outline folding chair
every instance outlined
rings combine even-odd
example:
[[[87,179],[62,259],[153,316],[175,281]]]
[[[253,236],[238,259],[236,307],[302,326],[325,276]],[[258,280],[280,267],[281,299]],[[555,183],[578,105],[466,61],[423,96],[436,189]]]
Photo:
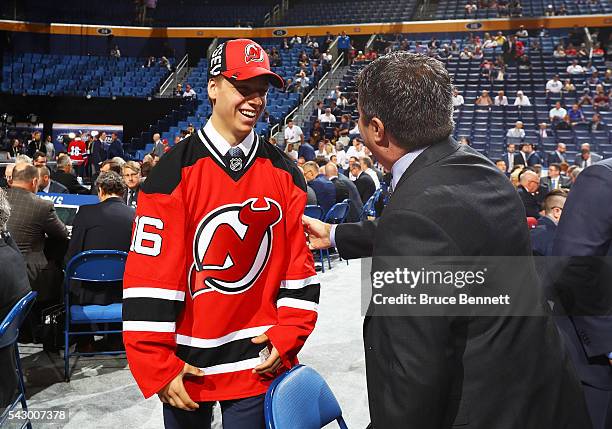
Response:
[[[0,427],[3,427],[8,417],[9,413],[15,409],[20,402],[23,410],[27,412],[27,406],[23,376],[21,365],[17,339],[18,339],[19,329],[28,313],[37,295],[37,292],[31,291],[18,301],[0,324],[0,349],[14,345],[18,382],[19,393],[12,403],[6,408],[0,417]],[[27,427],[28,429],[32,428],[30,420],[26,419],[21,428]]]
[[[81,353],[75,352],[70,353],[70,336],[99,334],[98,335],[122,333],[122,330],[110,330],[82,331],[74,332],[69,330],[72,324],[95,324],[122,323],[122,303],[117,303],[104,306],[98,305],[70,305],[70,280],[93,282],[99,282],[102,288],[104,283],[122,281],[124,272],[127,253],[115,250],[88,250],[75,255],[68,263],[66,268],[64,288],[65,296],[65,343],[64,347],[65,381],[70,382],[70,373],[69,362],[70,356],[91,355],[112,355],[125,354],[123,350]]]
[[[304,213],[306,216],[317,219],[323,221],[324,217],[324,211],[320,206],[316,205],[307,205],[305,208]],[[319,256],[321,264],[321,269],[323,273],[325,272],[324,259],[324,250],[320,249],[319,252]],[[331,263],[329,266],[331,267]],[[329,264],[329,259],[328,262]]]
[[[344,223],[348,215],[349,209],[349,203],[347,199],[339,203],[334,204],[329,210],[327,214],[325,215],[324,222],[331,224],[339,224]],[[331,270],[331,262],[330,258],[329,249],[325,249],[327,257],[329,267]],[[347,261],[346,261],[348,266],[348,259]]]
[[[274,380],[266,393],[264,405],[264,411],[267,429],[320,429],[335,420],[341,429],[348,429],[344,421],[341,409],[333,393],[323,378],[314,369],[301,365],[297,365]]]

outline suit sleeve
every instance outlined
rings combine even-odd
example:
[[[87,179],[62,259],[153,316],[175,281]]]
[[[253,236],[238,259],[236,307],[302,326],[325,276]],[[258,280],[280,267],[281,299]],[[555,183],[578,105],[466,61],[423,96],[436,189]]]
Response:
[[[45,210],[45,218],[44,222],[43,227],[44,232],[51,238],[62,239],[68,239],[68,231],[66,227],[57,216],[55,209],[52,203],[49,203],[48,207]]]
[[[336,246],[340,256],[344,259],[353,259],[371,257],[373,249],[374,239],[378,223],[378,219],[371,221],[368,220],[356,223],[349,223],[341,224],[336,227],[335,236]]]
[[[609,258],[603,258],[609,251],[612,241],[612,207],[608,204],[602,204],[603,201],[612,201],[612,173],[603,166],[593,166],[584,170],[579,176],[570,193],[557,229],[552,254],[560,256],[569,256],[554,287],[561,296],[572,297],[564,301],[565,310],[570,317],[587,356],[592,357],[607,354],[612,351],[612,308],[610,308],[612,290],[609,286],[609,280],[602,279],[600,273],[604,272]]]
[[[278,324],[269,329],[266,333],[273,346],[277,349],[284,366],[290,368],[297,362],[296,357],[314,328],[317,318],[317,309],[319,300],[320,286],[314,267],[313,257],[307,246],[302,223],[302,217],[306,203],[305,182],[302,188],[293,185],[289,204],[286,215],[286,236],[288,252],[288,267],[277,296],[277,312]]]
[[[171,194],[140,192],[129,256],[127,261],[123,284],[123,321],[124,341],[130,369],[140,389],[147,398],[156,393],[178,375],[185,363],[175,356],[176,343],[175,336],[176,321],[183,308],[186,288],[186,238],[184,209],[179,185]]]
[[[83,206],[76,215],[74,219],[73,225],[72,232],[69,245],[65,258],[66,264],[73,257],[77,254],[83,251],[83,245],[85,238],[86,232],[86,228],[83,221],[88,211]]]

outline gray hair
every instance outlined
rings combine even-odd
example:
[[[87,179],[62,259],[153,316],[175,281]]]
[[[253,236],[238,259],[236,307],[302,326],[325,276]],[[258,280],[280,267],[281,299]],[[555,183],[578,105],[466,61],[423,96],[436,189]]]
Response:
[[[11,208],[5,192],[1,187],[0,190],[0,232],[6,231],[6,225],[10,216]]]
[[[576,180],[578,176],[582,171],[584,169],[577,167],[571,171],[570,176],[575,180]]]
[[[357,79],[359,109],[365,123],[369,124],[374,117],[379,118],[390,134],[397,139],[399,145],[406,149],[411,150],[430,145],[446,138],[452,133],[454,127],[452,98],[453,90],[452,80],[442,62],[425,55],[396,51],[380,57],[365,67],[359,75]]]
[[[33,160],[28,156],[24,154],[20,154],[15,157],[15,164],[25,163],[26,164],[32,164]]]
[[[98,177],[95,182],[96,187],[101,190],[103,194],[108,195],[117,195],[121,196],[126,192],[127,187],[122,177],[117,173],[113,170],[106,172],[102,172]]]
[[[67,155],[63,155],[65,156],[59,156],[57,160],[57,167],[58,169],[62,169],[68,166],[71,166],[71,160],[69,156]]]

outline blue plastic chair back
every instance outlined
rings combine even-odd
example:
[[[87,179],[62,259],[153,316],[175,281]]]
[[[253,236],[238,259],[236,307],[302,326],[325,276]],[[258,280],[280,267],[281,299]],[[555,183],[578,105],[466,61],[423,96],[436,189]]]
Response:
[[[28,313],[37,295],[36,291],[31,291],[18,301],[0,324],[0,348],[3,348],[15,343],[17,340],[20,327]]]
[[[375,193],[364,203],[360,219],[365,220],[369,216],[375,217],[376,215],[375,203],[380,197],[384,189],[380,188],[375,191]]]
[[[339,224],[344,222],[348,214],[349,209],[349,205],[348,200],[344,200],[343,202],[337,203],[332,206],[326,215],[324,219],[325,223],[335,224]]]
[[[319,429],[336,419],[341,428],[346,429],[346,425],[342,417],[342,411],[333,393],[323,378],[314,369],[302,365],[298,365],[277,378],[270,386],[265,396],[265,416],[267,429]]]
[[[90,250],[79,253],[75,256],[67,263],[65,279],[67,285],[70,280],[74,280],[98,282],[122,281],[127,257],[127,252],[112,250]]]
[[[307,205],[305,208],[304,213],[306,216],[320,220],[323,220],[324,215],[324,211],[323,210],[320,206],[316,205]]]

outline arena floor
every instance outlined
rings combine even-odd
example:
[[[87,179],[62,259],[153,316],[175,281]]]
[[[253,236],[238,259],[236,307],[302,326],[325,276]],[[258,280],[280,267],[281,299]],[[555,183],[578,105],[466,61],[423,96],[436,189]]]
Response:
[[[69,419],[66,425],[35,425],[35,427],[59,427],[79,429],[90,428],[163,428],[161,405],[157,397],[144,400],[131,375],[124,358],[102,357],[80,358],[73,370],[71,383],[63,383],[63,361],[60,355],[49,355],[39,347],[21,347],[22,361],[25,373],[29,408],[38,410],[64,408],[69,410]],[[365,376],[365,366],[361,333],[362,318],[360,312],[360,261],[353,261],[347,266],[345,262],[336,261],[332,270],[319,274],[322,286],[317,327],[305,346],[300,356],[301,361],[319,371],[331,386],[341,406],[349,428],[365,428],[369,422]],[[338,426],[330,423],[329,428]]]

